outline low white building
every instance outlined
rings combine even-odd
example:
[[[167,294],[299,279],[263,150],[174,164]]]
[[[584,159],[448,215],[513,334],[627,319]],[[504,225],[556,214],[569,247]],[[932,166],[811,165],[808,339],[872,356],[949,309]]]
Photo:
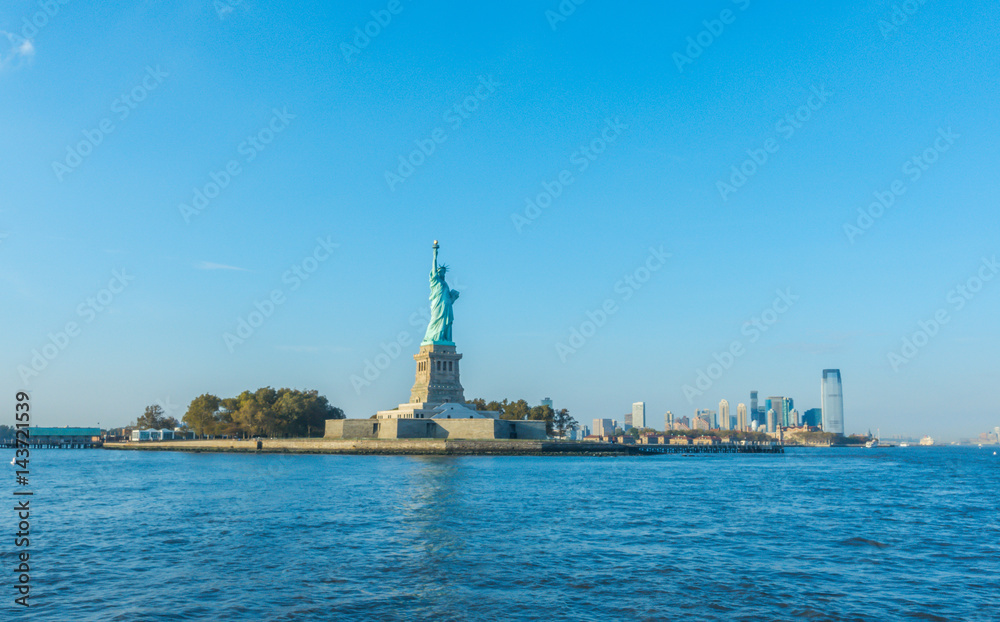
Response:
[[[174,431],[165,429],[163,430],[150,429],[146,430],[133,430],[130,437],[131,441],[149,441],[174,440]]]

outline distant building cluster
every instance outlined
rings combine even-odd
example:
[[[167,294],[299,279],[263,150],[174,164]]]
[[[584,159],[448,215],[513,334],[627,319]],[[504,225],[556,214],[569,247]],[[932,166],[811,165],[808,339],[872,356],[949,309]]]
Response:
[[[757,390],[750,391],[749,404],[739,402],[732,413],[730,402],[724,398],[719,402],[717,410],[699,408],[695,410],[692,417],[678,417],[671,410],[664,414],[664,431],[711,430],[767,433],[779,437],[786,431],[821,431],[844,435],[844,427],[842,385],[840,371],[836,369],[822,370],[820,398],[821,407],[808,409],[800,413],[791,397],[777,395],[761,400]],[[620,425],[618,419],[608,418],[593,419],[593,429],[580,437],[610,438],[635,428],[647,428],[645,402],[634,402],[631,412],[625,414]]]
[[[985,433],[980,433],[978,441],[981,443],[1000,444],[1000,426],[998,426],[993,428],[993,430]]]

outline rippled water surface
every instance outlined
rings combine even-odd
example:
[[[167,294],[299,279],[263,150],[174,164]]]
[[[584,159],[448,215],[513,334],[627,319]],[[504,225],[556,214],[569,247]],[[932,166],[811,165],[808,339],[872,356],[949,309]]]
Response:
[[[559,457],[433,457],[206,455],[78,450],[37,450],[32,454],[32,608],[26,613],[13,607],[13,587],[3,587],[2,619],[61,620],[440,620],[491,619],[638,620],[647,619],[1000,620],[1000,458],[990,448],[793,449],[781,456],[727,455],[595,458]],[[12,538],[3,537],[4,586],[12,585]],[[9,535],[15,526],[12,512],[5,511],[0,528]]]

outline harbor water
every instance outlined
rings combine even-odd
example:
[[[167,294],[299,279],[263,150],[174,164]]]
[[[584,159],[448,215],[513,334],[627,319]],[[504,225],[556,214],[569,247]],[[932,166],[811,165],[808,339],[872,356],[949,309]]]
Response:
[[[434,457],[214,454],[89,450],[35,450],[31,462],[31,607],[14,606],[15,588],[4,588],[3,620],[557,620],[999,620],[1000,611],[1000,459],[991,448],[792,448],[782,455],[717,454],[616,457]],[[7,585],[13,585],[16,553],[10,536],[1,550]],[[12,512],[6,511],[5,533],[17,526]],[[15,466],[10,467],[8,496],[12,500]]]

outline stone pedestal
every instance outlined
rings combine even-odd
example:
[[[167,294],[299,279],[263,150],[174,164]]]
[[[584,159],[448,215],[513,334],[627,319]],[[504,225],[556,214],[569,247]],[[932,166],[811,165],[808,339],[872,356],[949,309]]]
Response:
[[[416,379],[411,391],[410,404],[420,404],[465,403],[464,391],[460,381],[459,361],[463,356],[456,352],[455,345],[433,345],[422,345],[418,353],[413,356],[416,362]]]

